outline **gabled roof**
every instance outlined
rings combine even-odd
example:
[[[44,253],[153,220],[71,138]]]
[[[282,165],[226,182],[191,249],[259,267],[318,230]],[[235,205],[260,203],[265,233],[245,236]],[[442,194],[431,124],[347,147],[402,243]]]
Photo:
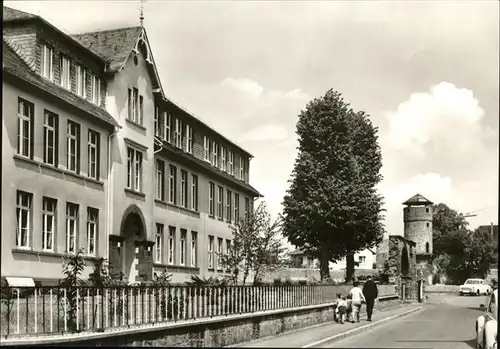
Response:
[[[417,193],[417,194],[412,197],[403,203],[403,205],[431,205],[434,203],[424,197],[420,194]]]
[[[67,90],[43,78],[31,70],[29,66],[18,56],[13,48],[4,39],[3,44],[3,71],[5,75],[11,74],[10,75],[23,81],[57,98],[62,101],[72,105],[81,110],[89,114],[94,116],[112,126],[119,126],[118,122],[105,110],[97,106]]]
[[[142,27],[136,26],[132,27],[122,28],[101,31],[97,31],[71,35],[71,37],[79,42],[85,47],[109,62],[111,71],[119,71],[124,65],[130,54],[134,49],[143,29]]]
[[[9,21],[19,20],[32,19],[37,17],[37,16],[26,12],[3,6],[3,20],[4,22]]]

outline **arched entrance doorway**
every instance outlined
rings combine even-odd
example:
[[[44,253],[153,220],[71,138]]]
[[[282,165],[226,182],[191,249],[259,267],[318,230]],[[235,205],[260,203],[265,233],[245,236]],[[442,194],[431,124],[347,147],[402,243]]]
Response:
[[[125,211],[120,228],[120,236],[110,236],[110,254],[109,259],[113,266],[113,275],[118,276],[125,281],[132,282],[148,281],[152,279],[153,264],[152,263],[152,247],[153,243],[147,240],[147,235],[145,221],[141,211],[136,205],[132,205]]]

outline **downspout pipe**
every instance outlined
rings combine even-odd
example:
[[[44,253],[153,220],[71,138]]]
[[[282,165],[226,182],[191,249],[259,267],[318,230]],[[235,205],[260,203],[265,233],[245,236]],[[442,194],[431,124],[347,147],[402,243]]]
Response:
[[[113,229],[113,184],[114,180],[113,171],[113,163],[112,159],[113,149],[112,145],[113,139],[122,127],[118,125],[119,126],[115,126],[114,130],[108,137],[108,143],[107,166],[107,178],[106,213],[106,228],[105,251],[105,257],[103,258],[109,259],[109,237],[112,233]]]

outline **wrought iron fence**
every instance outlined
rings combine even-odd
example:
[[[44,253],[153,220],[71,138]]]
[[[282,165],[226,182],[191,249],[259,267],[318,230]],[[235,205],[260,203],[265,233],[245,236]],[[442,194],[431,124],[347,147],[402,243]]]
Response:
[[[146,326],[181,321],[191,321],[204,318],[325,304],[333,302],[338,292],[347,293],[348,286],[314,285],[274,285],[272,286],[220,286],[200,287],[178,286],[161,287],[151,286],[135,286],[100,288],[86,287],[46,287],[2,288],[1,297],[1,336],[5,338],[22,336],[53,335],[84,332],[100,332],[136,326]],[[395,294],[394,285],[380,285],[379,295]]]

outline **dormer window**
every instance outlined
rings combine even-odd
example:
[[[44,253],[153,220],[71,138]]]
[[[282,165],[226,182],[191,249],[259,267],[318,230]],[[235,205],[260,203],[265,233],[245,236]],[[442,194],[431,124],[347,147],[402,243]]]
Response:
[[[204,136],[204,160],[208,162],[210,162],[210,139],[206,136]]]
[[[91,90],[92,102],[97,105],[100,105],[100,92],[101,94],[100,85],[100,80],[96,75],[92,74],[91,77]]]
[[[212,165],[216,167],[218,167],[219,161],[218,146],[215,141],[213,141],[212,146],[213,156],[213,160]]]
[[[69,59],[63,55],[61,55],[60,58],[60,83],[62,87],[69,90],[71,89],[70,68],[71,64]]]
[[[53,73],[53,49],[47,45],[43,45],[42,47],[41,64],[41,72],[42,76],[52,81],[53,81],[54,78]]]
[[[86,97],[86,72],[85,68],[81,65],[77,65],[77,73],[76,77],[77,79],[76,83],[77,95],[78,95],[85,99]]]
[[[193,130],[191,126],[190,125],[186,125],[186,151],[191,154],[192,154],[193,150]]]
[[[239,171],[240,169],[239,179],[244,180],[245,180],[244,167],[245,164],[244,159],[243,157],[240,157],[240,166]]]
[[[225,172],[226,170],[226,161],[227,155],[226,157],[227,151],[227,149],[222,146],[221,147],[221,170]]]
[[[234,160],[234,153],[230,150],[228,150],[228,157],[227,170],[230,175],[234,175],[234,166],[233,168]]]
[[[170,143],[171,141],[171,117],[169,113],[165,112],[163,113],[164,117],[164,125],[165,129],[164,134],[164,139],[168,142]]]
[[[176,147],[181,148],[182,148],[182,127],[181,120],[179,120],[178,117],[175,121],[175,135]]]

